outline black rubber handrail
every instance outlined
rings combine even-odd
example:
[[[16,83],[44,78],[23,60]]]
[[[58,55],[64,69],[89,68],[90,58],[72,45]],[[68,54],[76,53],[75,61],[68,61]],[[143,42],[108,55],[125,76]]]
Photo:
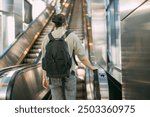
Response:
[[[93,70],[94,76],[93,84],[94,88],[94,93],[93,91],[94,95],[94,100],[100,100],[101,98],[100,89],[99,78],[98,73],[98,69],[94,69],[96,70]]]

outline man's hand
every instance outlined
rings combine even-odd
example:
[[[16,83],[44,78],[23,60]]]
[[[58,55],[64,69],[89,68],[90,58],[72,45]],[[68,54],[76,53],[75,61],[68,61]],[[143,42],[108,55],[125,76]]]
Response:
[[[42,83],[42,84],[45,89],[48,89],[49,87],[49,80],[45,78],[43,78]]]
[[[49,79],[46,78],[47,76],[46,77],[46,73],[43,69],[42,72],[42,86],[46,89],[50,88],[49,87]]]

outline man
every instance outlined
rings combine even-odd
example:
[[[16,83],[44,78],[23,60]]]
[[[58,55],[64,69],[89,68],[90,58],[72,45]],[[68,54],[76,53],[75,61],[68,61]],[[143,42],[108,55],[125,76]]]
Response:
[[[96,69],[96,67],[92,65],[87,57],[86,58],[85,52],[82,45],[80,40],[75,33],[71,32],[65,39],[68,45],[69,51],[70,56],[72,56],[73,50],[83,64],[88,67],[92,70]],[[50,78],[48,79],[44,76],[46,76],[46,73],[43,69],[43,87],[48,88],[49,86],[48,80],[49,81],[50,79],[50,87],[53,101],[54,100],[62,100],[64,99],[62,89],[62,83],[61,79],[57,78]],[[75,63],[73,57],[72,58],[72,65],[70,71],[70,73],[69,77],[65,77],[65,98],[68,100],[75,100],[76,98],[76,84],[75,67]],[[54,38],[59,38],[63,36],[67,30],[66,31],[67,23],[65,16],[62,14],[57,14],[52,18],[52,22],[54,23],[56,28],[51,33]],[[49,41],[49,39],[47,35],[42,44],[42,57],[44,57],[46,51],[45,47]]]

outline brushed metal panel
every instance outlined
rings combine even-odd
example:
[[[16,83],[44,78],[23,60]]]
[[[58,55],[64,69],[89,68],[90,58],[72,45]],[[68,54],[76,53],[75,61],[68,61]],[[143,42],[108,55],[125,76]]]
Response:
[[[15,25],[15,36],[17,36],[23,29],[23,16],[24,4],[24,0],[21,0],[17,1],[19,0],[14,0],[14,11]]]
[[[120,4],[119,7],[120,5],[120,10],[121,14],[119,15],[121,15],[121,19],[122,19],[132,11],[142,3],[146,0],[119,0]]]
[[[2,10],[2,0],[0,0],[0,10]]]
[[[2,19],[2,14],[0,12],[0,56],[2,54],[3,50],[3,38],[2,40],[3,36],[2,34],[4,33],[2,33],[3,29],[1,28],[3,28]]]
[[[13,4],[14,0],[2,0],[2,10],[6,12],[13,12]]]
[[[107,62],[106,53],[106,47],[107,43],[106,32],[106,23],[105,12],[104,1],[100,0],[102,1],[97,0],[93,0],[92,2],[91,0],[92,14],[92,31],[93,41],[93,45],[91,45],[91,47],[93,46],[94,48],[94,54],[96,58],[95,58],[97,62],[98,65],[102,65],[105,69],[106,67],[106,60]]]
[[[150,86],[150,39],[150,1],[148,1],[140,7],[124,20],[121,24],[122,31],[121,35],[122,41],[122,68],[123,86],[123,98],[126,99],[150,99],[150,92],[149,94]]]

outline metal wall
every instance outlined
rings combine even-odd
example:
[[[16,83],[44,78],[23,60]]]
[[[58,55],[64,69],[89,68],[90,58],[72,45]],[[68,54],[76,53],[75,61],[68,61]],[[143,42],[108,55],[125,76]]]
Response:
[[[0,54],[2,54],[4,48],[8,47],[11,43],[12,42],[13,42],[15,37],[14,32],[15,32],[14,29],[14,16],[13,11],[14,13],[13,5],[14,1],[12,0],[2,0],[0,1],[1,3],[0,11],[1,13],[1,23],[0,21],[1,25],[1,31],[0,29],[1,35],[1,41],[0,39],[1,43],[0,42],[1,47]]]
[[[3,30],[2,26],[3,28],[2,17],[2,13],[0,11],[0,55],[1,55],[3,48],[3,43],[2,45],[3,42],[2,37],[3,37],[2,33],[3,35],[2,31],[3,33],[2,29]]]
[[[122,17],[121,22],[121,41],[122,49],[121,47],[122,57],[122,69],[123,89],[123,98],[126,99],[142,99],[140,100],[146,99],[150,100],[150,95],[149,91],[150,87],[150,45],[149,47],[150,41],[150,1],[148,0],[127,0],[129,1],[124,0],[120,0],[120,13]]]
[[[95,58],[92,58],[96,60],[98,65],[102,66],[106,69],[107,64],[107,60],[106,51],[107,46],[106,29],[106,21],[105,12],[104,1],[102,0],[91,0],[91,11],[92,27],[92,31],[93,41],[93,45],[91,44],[90,46],[94,48],[94,52]]]
[[[22,33],[23,27],[23,20],[24,16],[23,18],[24,12],[24,0],[14,0],[14,5],[13,3],[14,11],[15,25],[15,36],[17,36],[21,31]]]

